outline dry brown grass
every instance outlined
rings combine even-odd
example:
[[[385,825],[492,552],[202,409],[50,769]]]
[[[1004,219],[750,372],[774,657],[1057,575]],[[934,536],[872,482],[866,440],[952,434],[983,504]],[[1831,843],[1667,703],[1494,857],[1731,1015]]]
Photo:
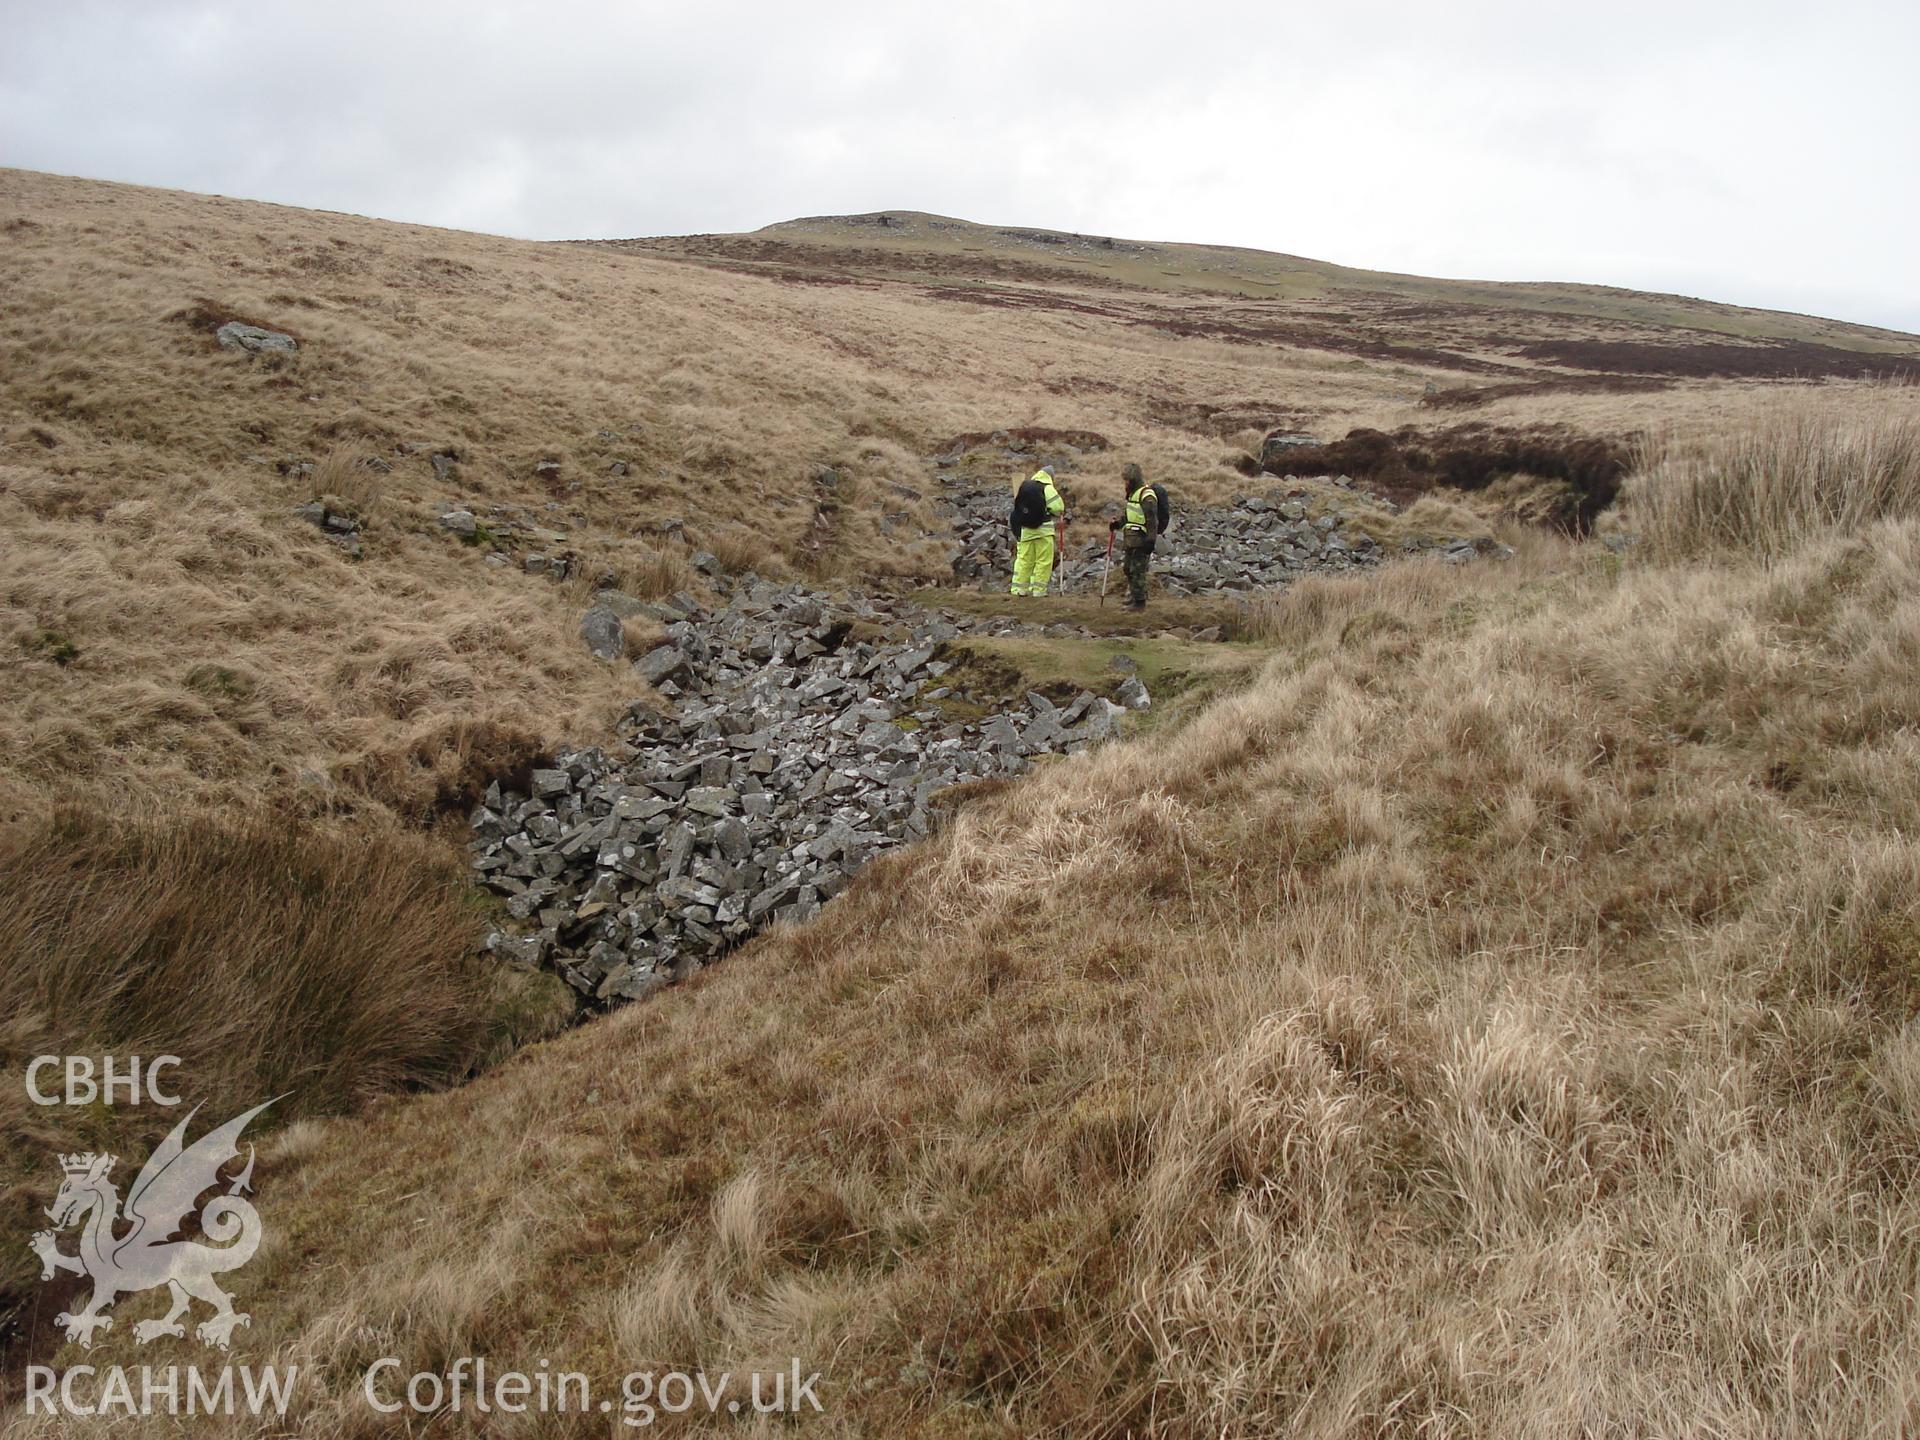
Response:
[[[650,547],[636,557],[630,557],[613,571],[616,587],[643,599],[655,599],[698,586],[698,577],[685,552],[661,547]]]
[[[746,533],[734,532],[715,536],[708,541],[709,549],[726,573],[736,575],[752,572],[772,578],[779,578],[780,558],[769,551],[764,541]]]
[[[578,614],[547,583],[494,566],[427,527],[405,527],[387,513],[366,536],[368,558],[355,564],[277,504],[265,509],[237,489],[182,476],[127,485],[15,472],[0,479],[8,564],[0,585],[0,640],[11,693],[0,792],[9,813],[40,811],[64,794],[159,802],[267,799],[292,813],[340,813],[379,807],[412,820],[467,783],[460,770],[473,736],[518,731],[531,751],[563,734],[595,732],[639,687],[591,658],[577,637]],[[56,636],[71,654],[49,653],[44,637]],[[378,794],[356,780],[380,775]]]
[[[1502,530],[1499,538],[1515,552],[1510,558],[1458,566],[1430,557],[1394,561],[1374,570],[1309,577],[1281,594],[1255,601],[1248,609],[1245,632],[1252,638],[1316,652],[1350,646],[1370,646],[1390,634],[1411,634],[1416,618],[1452,613],[1462,624],[1471,622],[1491,598],[1509,595],[1518,587],[1564,574],[1582,551],[1561,535],[1548,531],[1511,527]]]
[[[472,956],[480,914],[458,866],[443,848],[413,837],[334,839],[311,832],[296,834],[266,818],[228,823],[208,819],[135,823],[71,810],[3,837],[9,902],[0,913],[0,1008],[9,1016],[8,1045],[13,1054],[87,1053],[89,1047],[167,1046],[196,1066],[196,1080],[225,1104],[262,1085],[302,1092],[295,1111],[333,1108],[456,1072],[473,1058],[482,1018],[471,1001],[492,974]]]
[[[384,459],[370,447],[363,444],[335,445],[316,464],[311,480],[312,499],[338,501],[359,521],[363,529],[372,521],[386,489],[382,479]]]
[[[0,917],[0,1065],[13,1080],[0,1093],[0,1209],[8,1236],[37,1230],[49,1156],[94,1147],[139,1155],[179,1117],[150,1105],[44,1109],[31,1103],[21,1082],[35,1055],[180,1057],[169,1086],[216,1111],[235,1113],[272,1095],[283,1096],[267,1124],[358,1109],[382,1096],[456,1080],[517,1042],[547,1034],[572,1007],[553,1004],[555,980],[506,972],[475,953],[482,914],[460,868],[443,848],[420,838],[377,833],[347,839],[294,830],[272,820],[160,817],[137,823],[76,809],[0,835],[6,899]],[[12,1345],[14,1312],[39,1282],[27,1251],[9,1245],[0,1259],[0,1336]]]
[[[1874,409],[1848,412],[1804,399],[1779,404],[1743,427],[1679,436],[1664,433],[1646,442],[1622,518],[1663,555],[1680,559],[1720,550],[1768,554],[1785,553],[1824,533],[1856,533],[1879,519],[1920,516],[1920,390],[1892,386]]]
[[[875,865],[814,926],[773,935],[703,978],[468,1086],[305,1137],[268,1197],[283,1243],[253,1266],[248,1352],[316,1367],[301,1419],[314,1434],[363,1433],[352,1377],[372,1354],[561,1356],[605,1382],[632,1367],[770,1368],[794,1353],[828,1373],[828,1434],[1904,1434],[1920,1418],[1909,1290],[1920,1260],[1914,1011],[1920,1004],[1920,744],[1920,521],[1823,539],[1766,564],[1723,556],[1712,568],[1626,566],[1601,550],[1545,543],[1504,566],[1409,566],[1297,585],[1270,619],[1281,646],[1259,679],[1177,732],[1082,756],[965,804],[936,841]]]

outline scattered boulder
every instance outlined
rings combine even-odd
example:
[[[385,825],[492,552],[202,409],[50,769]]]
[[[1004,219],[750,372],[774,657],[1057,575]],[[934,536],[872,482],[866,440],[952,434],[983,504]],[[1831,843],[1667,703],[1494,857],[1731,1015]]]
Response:
[[[352,512],[334,508],[323,498],[294,507],[294,515],[318,527],[326,539],[354,560],[362,559],[364,549],[360,534],[360,521]]]
[[[596,590],[593,599],[594,606],[607,608],[623,619],[632,618],[647,612],[646,603],[627,593],[614,588],[603,588]]]
[[[591,653],[603,660],[618,660],[624,656],[626,640],[622,620],[611,608],[596,606],[586,612],[581,621],[581,635]]]
[[[474,537],[478,530],[478,521],[472,512],[464,509],[454,509],[440,516],[438,522],[441,527],[463,538]]]
[[[222,348],[250,353],[271,353],[290,354],[299,350],[298,342],[291,335],[236,321],[228,321],[215,331],[216,340]]]
[[[684,669],[687,663],[687,657],[676,645],[668,644],[657,647],[635,663],[635,669],[642,680],[651,685],[657,685]]]
[[[1261,469],[1279,463],[1289,450],[1317,448],[1323,443],[1317,437],[1303,432],[1285,431],[1274,431],[1264,438],[1259,458]]]
[[[546,953],[548,941],[539,934],[516,936],[503,931],[494,931],[487,936],[482,948],[513,965],[528,969],[538,968]]]

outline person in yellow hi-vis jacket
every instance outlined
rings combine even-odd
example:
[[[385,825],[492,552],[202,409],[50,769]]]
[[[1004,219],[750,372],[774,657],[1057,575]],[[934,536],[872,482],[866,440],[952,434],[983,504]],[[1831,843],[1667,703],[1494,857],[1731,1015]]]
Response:
[[[1127,608],[1140,611],[1146,607],[1149,562],[1158,538],[1169,526],[1170,508],[1165,485],[1145,482],[1142,467],[1130,462],[1123,469],[1123,481],[1126,491],[1124,520],[1110,523],[1110,531],[1118,527],[1124,553],[1124,570],[1129,592]]]
[[[1056,545],[1064,542],[1065,505],[1054,485],[1053,466],[1042,467],[1016,487],[1009,523],[1015,549],[1011,587],[1012,596],[1046,596],[1054,567]]]

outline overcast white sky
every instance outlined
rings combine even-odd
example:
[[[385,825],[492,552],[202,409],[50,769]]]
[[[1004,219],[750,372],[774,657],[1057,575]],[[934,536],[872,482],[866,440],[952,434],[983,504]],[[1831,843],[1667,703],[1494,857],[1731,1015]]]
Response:
[[[1247,244],[1368,267],[1452,276],[1590,281],[1688,293],[1920,331],[1920,0],[1508,2],[1504,0],[1088,3],[653,3],[649,0],[325,0],[0,0],[0,163],[538,238],[740,230],[800,215],[898,208],[1139,238]]]

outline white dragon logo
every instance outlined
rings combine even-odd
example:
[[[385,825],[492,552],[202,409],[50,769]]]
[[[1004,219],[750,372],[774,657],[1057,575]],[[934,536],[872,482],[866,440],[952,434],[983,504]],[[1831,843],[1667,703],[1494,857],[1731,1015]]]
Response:
[[[195,1297],[215,1307],[215,1314],[195,1328],[201,1341],[227,1349],[234,1327],[251,1323],[214,1281],[216,1275],[242,1267],[256,1252],[263,1230],[256,1210],[239,1192],[250,1190],[253,1162],[251,1145],[245,1169],[199,1210],[199,1227],[210,1244],[174,1238],[204,1192],[221,1184],[220,1170],[239,1153],[237,1141],[248,1123],[275,1101],[269,1100],[184,1147],[183,1137],[199,1106],[184,1118],[153,1153],[129,1189],[123,1215],[119,1194],[108,1176],[118,1157],[108,1154],[61,1155],[64,1179],[48,1216],[59,1231],[86,1216],[76,1255],[58,1251],[55,1230],[42,1230],[30,1242],[41,1261],[43,1281],[64,1270],[88,1276],[95,1288],[84,1310],[57,1316],[69,1340],[91,1349],[95,1330],[111,1329],[113,1318],[103,1313],[119,1296],[168,1285],[173,1303],[164,1318],[139,1322],[133,1332],[142,1345],[163,1335],[184,1338],[183,1317]],[[132,1222],[124,1234],[114,1233],[121,1222]]]

